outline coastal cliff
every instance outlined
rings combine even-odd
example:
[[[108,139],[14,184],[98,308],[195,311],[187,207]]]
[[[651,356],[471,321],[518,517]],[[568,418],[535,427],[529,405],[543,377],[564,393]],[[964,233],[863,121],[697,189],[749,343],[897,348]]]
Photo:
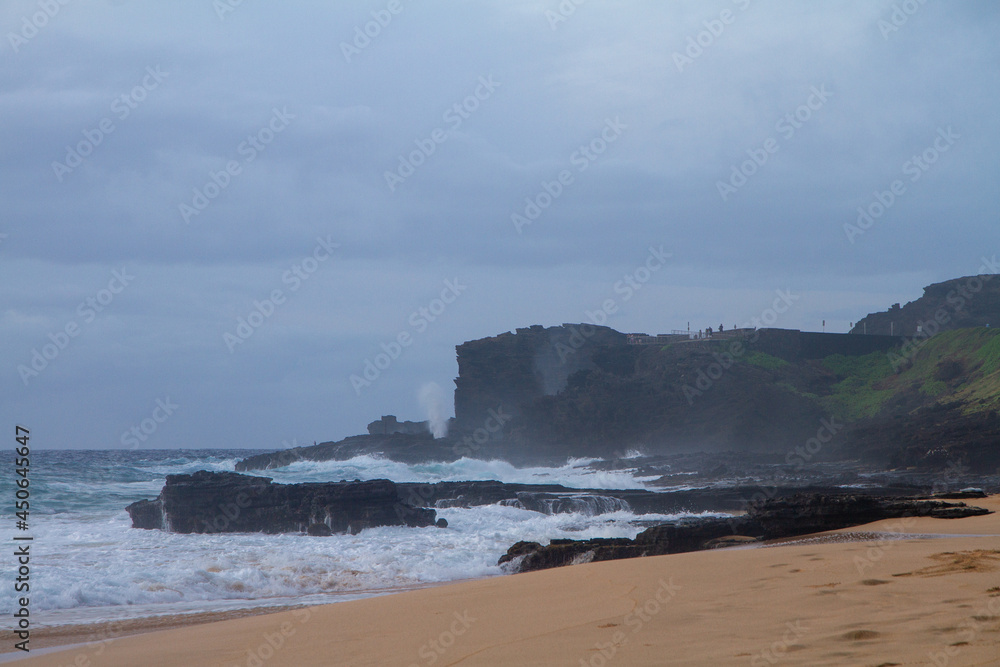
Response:
[[[924,332],[932,334],[962,328],[1000,326],[1000,281],[994,279],[994,272],[981,275],[964,277],[926,286],[921,297],[902,306],[894,304],[887,311],[869,314],[857,322],[850,333],[914,336]],[[995,260],[984,263],[980,270],[997,270]]]
[[[688,451],[770,454],[790,465],[856,458],[876,465],[927,469],[964,468],[987,474],[1000,470],[1000,339],[997,328],[967,325],[1000,321],[1000,283],[989,276],[973,276],[928,286],[922,298],[886,313],[869,315],[848,335],[777,329],[721,331],[709,338],[693,338],[685,334],[628,334],[590,324],[566,324],[555,327],[533,326],[457,345],[458,372],[454,393],[455,414],[446,437],[434,439],[422,425],[385,418],[370,425],[371,435],[251,457],[237,465],[238,470],[267,469],[299,460],[345,459],[363,453],[379,453],[404,462],[462,458],[503,459],[519,465],[547,464],[573,457],[622,458],[630,452],[656,456]]]

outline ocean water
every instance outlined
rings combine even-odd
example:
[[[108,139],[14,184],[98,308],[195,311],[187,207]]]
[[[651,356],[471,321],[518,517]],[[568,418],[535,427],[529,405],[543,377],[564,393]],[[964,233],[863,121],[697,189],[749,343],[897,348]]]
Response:
[[[14,531],[13,501],[15,488],[10,474],[0,481],[0,539],[9,546],[14,533],[32,535],[30,597],[35,625],[57,625],[170,614],[336,601],[396,591],[402,588],[502,574],[495,561],[518,539],[545,542],[554,538],[633,537],[644,528],[636,523],[640,516],[622,510],[601,514],[544,514],[502,505],[437,509],[449,524],[448,529],[385,527],[366,530],[356,535],[329,536],[241,534],[185,535],[134,529],[124,507],[135,500],[157,496],[167,475],[201,470],[232,471],[237,461],[258,451],[237,450],[77,451],[36,450],[32,454],[30,531]],[[595,471],[588,466],[594,460],[579,459],[557,468],[516,468],[505,462],[464,459],[455,462],[412,465],[363,455],[347,461],[314,463],[298,462],[285,468],[256,473],[282,483],[388,478],[395,481],[426,482],[493,479],[507,482],[552,483],[581,488],[642,488],[645,481],[626,471]],[[3,580],[10,582],[15,575],[13,558],[0,558]],[[13,596],[0,596],[0,613],[13,611]],[[676,518],[681,515],[641,515],[642,520]]]

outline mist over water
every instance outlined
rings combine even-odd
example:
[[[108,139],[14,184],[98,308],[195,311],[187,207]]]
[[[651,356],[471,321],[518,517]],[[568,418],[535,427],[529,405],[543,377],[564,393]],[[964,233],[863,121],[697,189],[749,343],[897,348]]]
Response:
[[[423,385],[418,393],[418,398],[421,405],[426,412],[429,428],[434,438],[442,438],[446,436],[448,430],[447,405],[448,398],[444,390],[437,383],[431,382]]]

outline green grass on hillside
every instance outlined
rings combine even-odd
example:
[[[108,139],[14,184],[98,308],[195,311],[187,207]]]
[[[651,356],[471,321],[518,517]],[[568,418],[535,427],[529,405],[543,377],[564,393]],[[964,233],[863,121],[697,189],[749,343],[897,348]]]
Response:
[[[992,334],[988,341],[973,355],[984,362],[982,372],[988,374],[1000,370],[1000,335],[996,334]]]
[[[740,360],[746,363],[760,367],[769,370],[775,370],[789,365],[787,361],[777,357],[758,351],[750,350],[740,357]]]
[[[1000,331],[987,328],[969,328],[943,332],[929,339],[909,354],[898,349],[890,354],[905,356],[908,361],[895,374],[889,354],[879,353],[853,357],[834,355],[823,359],[823,365],[842,379],[834,385],[832,395],[825,399],[828,409],[840,409],[847,419],[876,415],[894,394],[906,391],[918,391],[935,403],[964,401],[969,412],[1000,408]]]
[[[832,355],[823,359],[822,365],[842,379],[833,386],[831,395],[822,399],[828,410],[850,420],[876,415],[881,410],[884,404],[895,392],[892,388],[886,388],[882,386],[885,380],[894,374],[887,353],[875,352],[870,354],[858,356]]]

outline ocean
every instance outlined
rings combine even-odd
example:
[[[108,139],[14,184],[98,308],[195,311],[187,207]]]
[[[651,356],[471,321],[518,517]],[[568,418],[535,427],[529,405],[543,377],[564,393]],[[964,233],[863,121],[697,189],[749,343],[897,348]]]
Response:
[[[502,575],[496,560],[519,539],[547,543],[552,538],[633,537],[653,520],[668,520],[687,515],[638,515],[622,510],[591,514],[575,513],[547,515],[510,506],[492,505],[470,508],[438,508],[438,516],[448,520],[448,528],[379,527],[351,535],[178,534],[132,528],[125,506],[136,500],[157,497],[168,475],[202,470],[233,471],[237,461],[259,450],[185,450],[125,451],[33,450],[31,460],[30,530],[19,535],[32,535],[30,597],[34,626],[54,626],[153,616],[341,601],[449,581]],[[650,479],[637,478],[628,470],[596,470],[595,460],[581,459],[553,468],[516,468],[506,462],[463,459],[450,463],[405,464],[372,456],[360,456],[346,461],[298,462],[284,468],[255,473],[285,483],[387,478],[399,482],[494,480],[506,482],[563,484],[570,487],[618,489],[643,488]],[[14,478],[8,474],[0,482],[0,539],[10,546],[14,532]],[[0,559],[4,582],[15,579],[13,558]],[[13,612],[13,596],[0,596],[0,613]]]

